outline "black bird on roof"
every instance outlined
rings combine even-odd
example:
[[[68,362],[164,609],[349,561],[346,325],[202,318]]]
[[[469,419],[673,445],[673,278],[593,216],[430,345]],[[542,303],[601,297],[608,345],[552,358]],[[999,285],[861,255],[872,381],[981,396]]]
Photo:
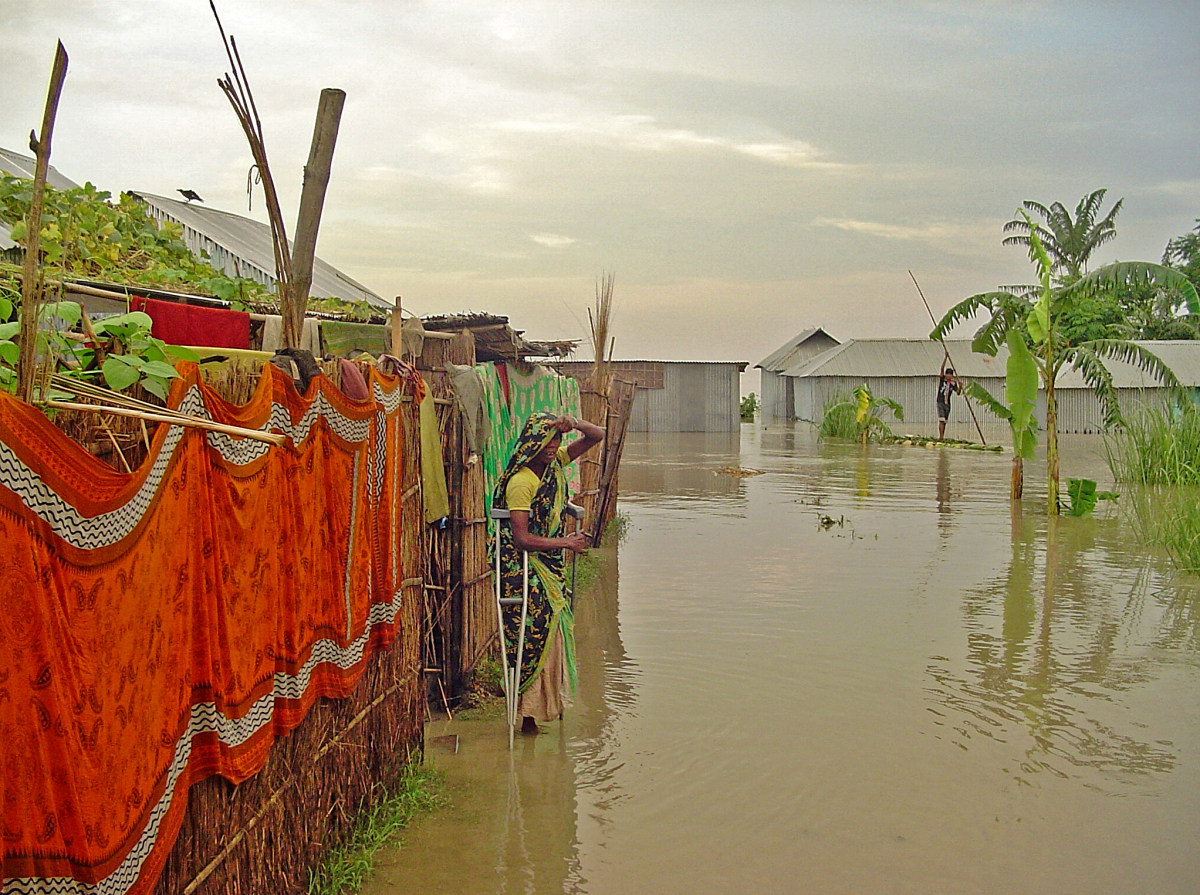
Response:
[[[187,202],[196,201],[203,202],[204,200],[194,191],[190,189],[182,189],[177,189],[184,197]]]

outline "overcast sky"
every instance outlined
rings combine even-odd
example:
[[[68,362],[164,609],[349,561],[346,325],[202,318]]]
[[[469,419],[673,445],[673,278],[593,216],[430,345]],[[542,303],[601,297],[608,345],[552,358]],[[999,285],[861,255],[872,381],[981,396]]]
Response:
[[[1000,245],[1002,226],[1025,198],[1074,205],[1096,187],[1125,200],[1117,235],[1099,259],[1159,260],[1167,240],[1190,230],[1200,216],[1200,10],[1199,2],[770,2],[766,0],[556,0],[540,3],[374,0],[222,0],[217,7],[249,73],[289,227],[293,225],[320,89],[339,86],[347,93],[317,253],[382,295],[422,315],[476,311],[505,314],[532,339],[584,338],[598,276],[613,271],[617,357],[757,362],[806,326],[822,325],[837,338],[927,335],[931,325],[907,272],[913,270],[937,314],[964,296],[1032,279],[1023,250]],[[245,214],[250,149],[216,80],[229,68],[207,0],[0,0],[0,146],[21,152],[40,123],[56,38],[64,41],[71,62],[54,135],[52,162],[65,176],[113,191],[136,190],[177,197],[176,188],[194,188],[211,207]],[[261,190],[250,214],[261,218]]]

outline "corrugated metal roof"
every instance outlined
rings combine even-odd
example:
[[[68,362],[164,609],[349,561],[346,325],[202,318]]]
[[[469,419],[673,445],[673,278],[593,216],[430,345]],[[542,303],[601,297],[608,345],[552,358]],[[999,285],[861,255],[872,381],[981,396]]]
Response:
[[[643,363],[651,363],[669,365],[730,365],[738,367],[738,372],[744,372],[749,362],[741,361],[690,361],[647,359],[615,359],[610,362],[615,365],[620,364]],[[569,361],[555,362],[555,366],[570,365],[585,365],[590,367],[594,362],[590,360],[573,360]]]
[[[184,240],[196,255],[202,249],[209,254],[209,263],[231,275],[238,275],[271,285],[275,283],[275,266],[272,234],[268,224],[205,206],[140,192],[130,192],[134,196],[143,201],[156,219],[169,219],[185,227]],[[317,257],[314,261],[311,295],[315,297],[332,297],[348,301],[365,302],[384,310],[391,310],[395,305]]]
[[[927,339],[871,339],[867,340],[850,340],[786,371],[784,375],[799,377],[828,376],[873,378],[880,377],[938,376],[945,353],[941,344]],[[993,358],[972,352],[970,339],[945,342],[957,373],[968,378],[1004,377],[1006,354]]]
[[[786,371],[784,375],[800,378],[820,377],[872,378],[938,376],[944,352],[941,344],[925,339],[881,339],[877,340],[850,340]],[[1200,341],[1172,341],[1142,341],[1137,343],[1157,355],[1175,374],[1183,385],[1200,386]],[[958,375],[967,379],[1004,378],[1008,351],[1002,347],[995,358],[972,352],[970,339],[945,342]],[[1112,376],[1115,388],[1153,387],[1158,383],[1134,365],[1108,360],[1106,366]],[[1058,388],[1088,388],[1081,374],[1067,367],[1061,373],[1056,384]]]
[[[0,173],[32,180],[35,173],[36,160],[32,157],[26,156],[0,147]],[[46,183],[55,189],[64,190],[75,188],[80,185],[63,176],[55,167],[49,166]],[[14,248],[18,245],[11,239],[11,226],[0,221],[0,251],[6,251]]]
[[[36,160],[32,157],[26,156],[0,147],[0,172],[13,176],[32,180],[34,176]],[[52,164],[47,171],[47,184],[59,190],[66,190],[81,186],[62,175]]]
[[[800,362],[801,349],[804,344],[820,334],[836,345],[838,341],[819,326],[804,330],[759,362],[755,367],[773,372],[782,372],[796,365]]]

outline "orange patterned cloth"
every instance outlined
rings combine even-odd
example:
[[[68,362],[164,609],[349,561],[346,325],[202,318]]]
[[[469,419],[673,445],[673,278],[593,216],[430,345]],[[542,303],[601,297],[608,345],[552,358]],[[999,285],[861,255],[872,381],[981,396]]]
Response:
[[[394,642],[402,576],[399,553],[402,454],[401,397],[423,384],[368,373],[369,401],[350,401],[323,376],[315,379],[302,399],[284,373],[269,364],[250,403],[233,407],[202,384],[196,365],[182,364],[170,405],[222,423],[286,433],[293,440],[286,448],[194,428],[160,425],[147,461],[131,475],[111,470],[65,437],[36,409],[0,394],[0,575],[5,591],[0,628],[0,892],[144,893],[154,886],[183,819],[189,784],[215,773],[237,783],[262,769],[274,738],[295,729],[317,697],[348,696],[370,656]]]

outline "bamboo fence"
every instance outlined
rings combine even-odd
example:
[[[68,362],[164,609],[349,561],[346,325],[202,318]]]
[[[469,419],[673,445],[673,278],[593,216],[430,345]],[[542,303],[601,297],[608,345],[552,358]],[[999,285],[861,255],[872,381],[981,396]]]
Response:
[[[406,449],[403,462],[400,552],[404,574],[397,638],[392,648],[373,657],[350,698],[318,700],[302,723],[286,737],[275,741],[264,770],[236,787],[220,777],[209,777],[190,788],[188,809],[174,847],[154,890],[155,895],[217,895],[266,892],[300,895],[308,891],[308,877],[327,851],[345,842],[352,833],[357,814],[400,783],[406,764],[421,757],[426,706],[422,677],[421,596],[425,578],[424,524],[420,475],[419,426],[416,404],[406,401],[401,410]]]

